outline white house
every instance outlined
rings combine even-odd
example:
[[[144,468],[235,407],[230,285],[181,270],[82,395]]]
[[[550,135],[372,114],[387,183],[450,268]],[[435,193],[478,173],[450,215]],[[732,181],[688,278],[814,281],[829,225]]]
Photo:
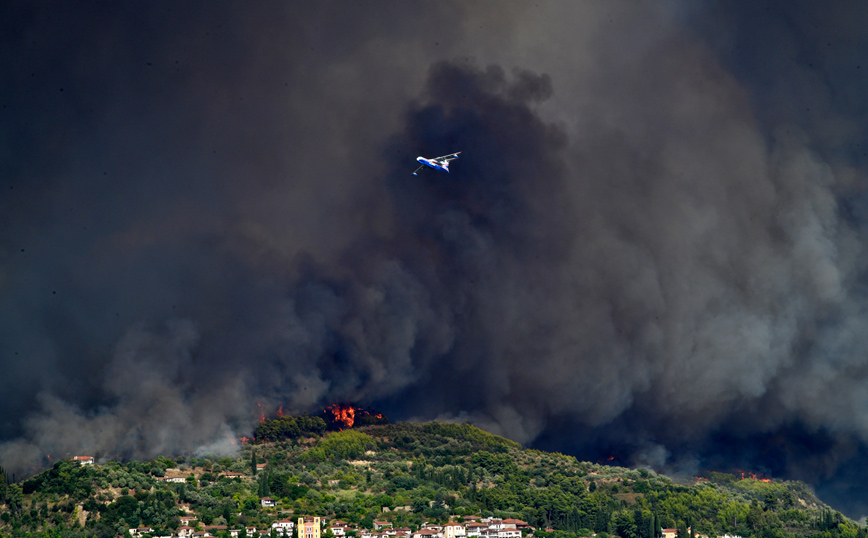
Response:
[[[466,528],[463,524],[454,522],[450,522],[443,525],[442,531],[445,538],[455,538],[464,537],[467,535]]]
[[[81,465],[93,465],[94,463],[94,458],[90,456],[75,456],[72,460],[77,463]]]
[[[292,530],[295,524],[292,520],[287,518],[288,519],[283,519],[272,523],[271,528],[283,528],[288,530]]]
[[[465,528],[466,530],[466,536],[471,537],[477,537],[482,535],[488,528],[487,524],[481,523],[468,523]]]
[[[261,500],[261,506],[264,507],[273,507],[276,505],[274,499],[273,499],[269,497],[262,497]]]

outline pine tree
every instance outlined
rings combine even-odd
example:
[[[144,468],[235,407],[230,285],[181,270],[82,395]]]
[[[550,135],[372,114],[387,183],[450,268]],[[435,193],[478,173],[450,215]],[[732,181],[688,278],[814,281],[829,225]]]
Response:
[[[255,476],[257,472],[257,460],[255,450],[251,449],[251,472],[253,476]]]
[[[0,503],[5,502],[6,498],[8,480],[4,469],[0,466]]]
[[[260,498],[269,496],[271,494],[269,484],[269,478],[267,473],[264,473],[260,476],[258,492]]]

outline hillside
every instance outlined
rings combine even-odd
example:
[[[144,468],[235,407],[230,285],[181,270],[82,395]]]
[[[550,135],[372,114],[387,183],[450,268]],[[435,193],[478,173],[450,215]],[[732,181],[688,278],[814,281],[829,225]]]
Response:
[[[83,465],[67,460],[21,483],[0,489],[0,536],[91,537],[108,538],[125,534],[129,528],[150,527],[154,536],[176,535],[181,524],[180,515],[196,514],[200,526],[216,536],[228,536],[228,529],[250,527],[267,530],[278,519],[308,514],[345,521],[360,534],[377,519],[414,530],[426,522],[444,522],[472,515],[519,519],[536,528],[535,536],[552,537],[617,535],[623,538],[660,538],[662,528],[679,528],[681,533],[714,537],[728,534],[765,537],[868,538],[868,532],[817,500],[805,485],[797,482],[765,481],[719,473],[684,485],[645,469],[634,470],[577,461],[574,457],[525,449],[515,443],[468,425],[436,423],[408,423],[368,425],[329,433],[319,423],[299,422],[304,428],[292,427],[292,419],[282,418],[259,425],[271,441],[242,445],[238,458],[217,457],[159,458],[153,461]],[[276,499],[275,507],[262,507],[263,496]]]

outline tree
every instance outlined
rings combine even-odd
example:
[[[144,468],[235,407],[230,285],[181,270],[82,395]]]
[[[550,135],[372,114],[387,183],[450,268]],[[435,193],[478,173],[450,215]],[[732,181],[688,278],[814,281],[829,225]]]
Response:
[[[251,449],[251,472],[253,476],[255,476],[257,472],[257,459],[255,450]]]
[[[6,498],[8,481],[7,476],[3,467],[0,467],[0,503],[5,502]]]
[[[269,483],[270,478],[268,473],[263,473],[260,477],[259,481],[258,494],[260,498],[269,496],[271,493]]]
[[[23,492],[20,486],[16,484],[9,484],[6,493],[6,502],[11,512],[16,513],[21,509],[23,498]]]

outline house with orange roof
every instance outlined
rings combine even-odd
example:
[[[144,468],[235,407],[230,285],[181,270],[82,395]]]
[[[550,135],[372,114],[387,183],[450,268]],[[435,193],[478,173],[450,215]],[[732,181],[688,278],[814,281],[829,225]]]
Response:
[[[298,526],[298,538],[320,538],[320,517],[299,517],[297,522]]]
[[[272,523],[271,528],[275,530],[276,534],[280,536],[288,535],[292,536],[294,525],[295,525],[293,521],[289,519],[283,519]]]
[[[442,530],[444,538],[455,538],[464,537],[468,534],[466,532],[466,528],[463,523],[451,522],[443,525]]]

